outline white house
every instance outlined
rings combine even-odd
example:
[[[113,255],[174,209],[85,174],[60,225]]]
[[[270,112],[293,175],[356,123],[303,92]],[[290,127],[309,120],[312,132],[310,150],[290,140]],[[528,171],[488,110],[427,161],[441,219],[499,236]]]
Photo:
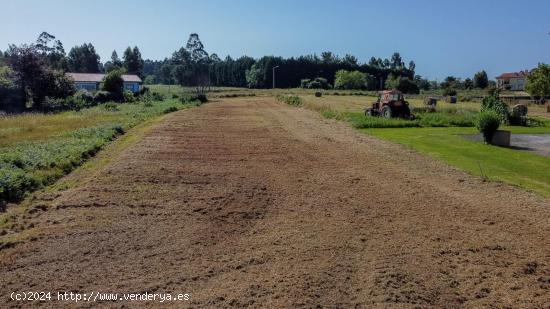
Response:
[[[71,72],[65,74],[70,77],[74,80],[76,89],[79,90],[96,91],[100,89],[100,84],[103,80],[106,74],[94,73],[69,73]],[[140,91],[142,81],[140,77],[136,75],[125,74],[121,76],[124,82],[123,87],[124,91],[125,90],[131,91],[135,93]]]
[[[501,89],[516,91],[523,91],[524,89],[525,81],[529,73],[526,69],[525,71],[506,73],[501,74],[500,76],[496,77],[497,83],[497,87]]]

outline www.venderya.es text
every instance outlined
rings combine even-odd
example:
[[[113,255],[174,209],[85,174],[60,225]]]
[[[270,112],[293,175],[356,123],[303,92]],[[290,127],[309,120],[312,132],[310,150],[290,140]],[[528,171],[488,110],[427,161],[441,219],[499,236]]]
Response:
[[[94,291],[83,293],[69,291],[64,292],[12,292],[9,298],[13,301],[22,301],[37,302],[46,301],[81,302],[93,302],[116,301],[143,301],[165,303],[163,302],[188,301],[191,299],[191,294],[187,293],[151,293],[147,292],[141,293],[111,293]]]

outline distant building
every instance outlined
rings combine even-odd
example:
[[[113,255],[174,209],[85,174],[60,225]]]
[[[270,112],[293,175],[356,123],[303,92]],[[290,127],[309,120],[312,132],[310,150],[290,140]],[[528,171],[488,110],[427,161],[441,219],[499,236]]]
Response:
[[[526,70],[524,71],[508,73],[504,73],[497,77],[496,76],[497,84],[497,88],[502,89],[516,91],[523,91],[524,89],[525,81],[528,75],[529,75],[529,71]]]
[[[106,74],[92,73],[66,73],[66,75],[70,77],[74,80],[76,89],[79,90],[96,91],[100,89],[100,84],[103,80]],[[130,91],[135,93],[140,91],[142,81],[140,77],[136,75],[124,74],[122,78],[124,82],[123,87],[124,90]]]

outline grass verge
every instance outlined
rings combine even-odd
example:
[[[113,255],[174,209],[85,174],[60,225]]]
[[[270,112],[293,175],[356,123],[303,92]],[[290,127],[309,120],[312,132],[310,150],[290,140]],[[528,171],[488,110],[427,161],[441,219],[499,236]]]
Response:
[[[25,134],[20,134],[21,141],[8,144],[0,147],[0,207],[8,202],[16,202],[20,200],[29,192],[43,187],[53,182],[82,164],[119,135],[131,128],[143,122],[163,114],[181,109],[190,106],[182,104],[176,100],[167,100],[148,104],[141,103],[135,104],[118,104],[116,109],[105,108],[109,103],[78,112],[67,112],[62,115],[35,115],[30,118],[24,118],[28,115],[10,117],[0,120],[0,125],[4,120],[18,125],[11,128],[26,127],[33,127],[33,122],[24,123],[28,119],[40,119],[40,126],[35,125],[29,140],[25,140]],[[84,122],[86,126],[75,129],[64,129],[62,123],[64,118],[86,118],[88,116],[96,121]],[[33,131],[39,131],[49,124],[59,128],[59,133],[36,135]],[[20,119],[14,122],[14,118]]]

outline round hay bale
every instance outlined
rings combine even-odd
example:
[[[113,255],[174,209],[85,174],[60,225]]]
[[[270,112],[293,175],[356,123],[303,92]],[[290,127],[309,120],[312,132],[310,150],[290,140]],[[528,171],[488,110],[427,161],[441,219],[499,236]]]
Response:
[[[426,106],[431,107],[435,107],[437,104],[437,99],[433,97],[427,97],[426,99],[425,97],[424,103]]]
[[[321,97],[322,95],[322,93],[320,91],[316,91],[315,94],[316,97]]]
[[[528,111],[528,107],[526,105],[520,104],[516,104],[518,105],[514,105],[512,109],[512,115],[516,117],[522,117],[527,116]]]
[[[446,102],[449,103],[453,104],[457,103],[457,97],[455,96],[447,96],[446,98]]]

